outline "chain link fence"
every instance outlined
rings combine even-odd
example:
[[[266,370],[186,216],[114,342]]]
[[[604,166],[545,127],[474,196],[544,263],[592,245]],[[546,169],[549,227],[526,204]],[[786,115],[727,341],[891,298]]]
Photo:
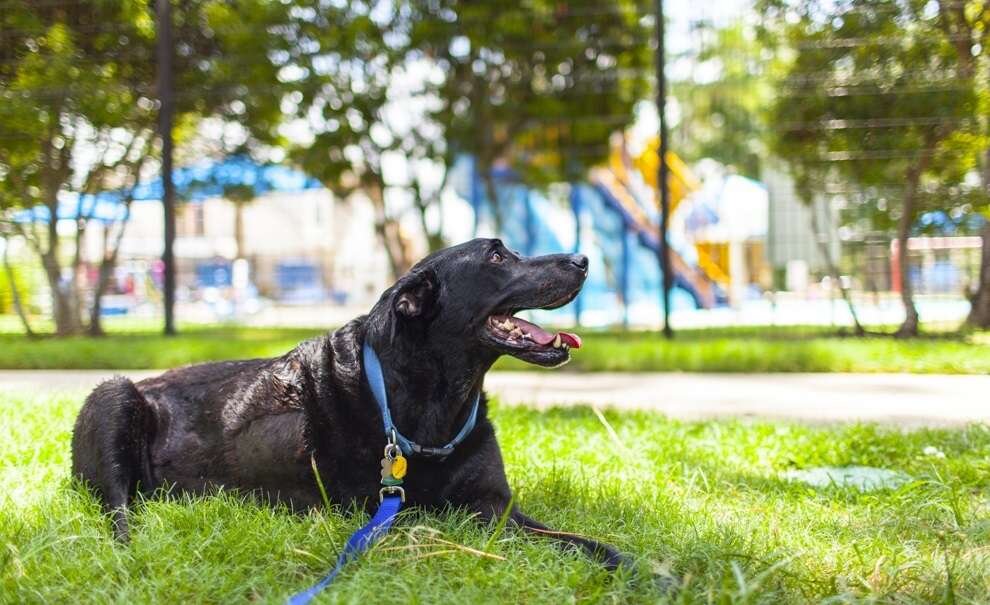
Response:
[[[234,98],[225,105],[227,112],[198,122],[199,136],[186,136],[178,158],[181,201],[178,216],[178,318],[186,322],[235,322],[259,325],[333,326],[366,309],[400,269],[395,249],[414,259],[441,241],[449,243],[477,234],[493,234],[532,244],[535,250],[584,246],[600,259],[602,296],[587,299],[582,314],[561,313],[556,321],[657,329],[660,315],[653,239],[658,225],[655,165],[643,164],[656,149],[655,70],[649,62],[622,63],[625,55],[654,51],[657,41],[611,38],[596,46],[600,62],[623,64],[621,69],[586,74],[554,95],[591,99],[582,112],[565,118],[614,135],[573,143],[548,161],[545,150],[561,140],[562,126],[545,116],[530,121],[531,165],[540,169],[586,152],[600,163],[566,185],[541,183],[516,170],[492,197],[487,177],[449,165],[430,177],[440,182],[425,205],[401,179],[383,180],[380,188],[342,187],[271,144],[242,135]],[[908,237],[906,266],[898,259],[896,215],[883,207],[900,203],[905,183],[863,186],[838,167],[852,158],[865,166],[884,159],[879,152],[823,151],[821,176],[811,196],[796,184],[793,168],[772,141],[802,124],[775,122],[767,108],[802,86],[836,77],[819,69],[796,74],[793,57],[813,42],[765,38],[781,22],[769,23],[763,4],[740,1],[717,3],[667,2],[669,113],[679,190],[671,228],[682,291],[671,318],[675,329],[752,325],[787,326],[798,335],[802,326],[852,327],[853,321],[893,329],[905,319],[900,275],[907,274],[924,330],[954,330],[965,320],[980,277],[983,223],[976,203],[960,215],[958,196],[930,183],[945,200],[920,210]],[[98,295],[109,329],[158,326],[162,319],[162,224],[153,140],[137,144],[149,160],[127,174],[120,159],[107,159],[94,125],[76,125],[75,162],[115,166],[93,182],[67,181],[58,196],[58,226],[50,230],[44,203],[15,199],[18,167],[9,161],[30,130],[7,126],[0,133],[4,187],[0,324],[5,331],[22,330],[17,307],[39,332],[53,329],[49,318],[57,312],[51,289],[72,287],[71,302],[85,319]],[[85,89],[17,88],[32,55],[45,56],[45,47],[7,20],[0,31],[4,69],[2,98],[20,100],[10,111],[46,102],[52,95],[75,100]],[[654,7],[640,3],[605,6],[557,3],[553,23],[584,24],[568,32],[595,32],[596,23],[619,16],[651,33]],[[113,24],[96,25],[89,3],[54,0],[31,7],[50,27],[62,18],[73,20],[77,35],[103,35]],[[862,138],[910,136],[918,126],[948,120],[933,107],[910,118],[864,121],[856,126]],[[645,83],[628,113],[610,113],[610,105],[593,101],[614,81]],[[877,83],[861,74],[844,84],[882,104],[913,92]],[[904,41],[837,36],[818,39],[817,48],[886,48]],[[276,48],[236,57],[246,79],[256,60],[265,69],[287,60],[292,51]],[[573,209],[573,193],[553,194],[554,186],[578,192],[583,182],[604,208],[599,215]],[[487,221],[520,188],[527,219]],[[409,78],[441,78],[420,55],[392,85],[409,88]],[[286,112],[304,98],[282,71],[274,91]],[[305,127],[293,113],[283,134],[306,142]],[[553,46],[533,40],[525,53],[548,53],[571,40]],[[463,38],[453,37],[451,52],[471,38],[471,21],[464,21]],[[182,46],[183,65],[196,64],[196,47]],[[153,60],[141,52],[119,56],[120,63]],[[227,90],[182,90],[183,100]],[[154,103],[152,82],[135,103]],[[44,255],[53,236],[61,242],[56,257]],[[128,142],[110,133],[105,144],[128,148]],[[544,223],[548,236],[536,246],[533,233]],[[113,45],[104,54],[101,65],[114,65]],[[541,83],[552,89],[568,68]],[[243,195],[245,184],[268,183]],[[510,48],[526,47],[527,42],[513,37]],[[979,163],[970,166],[970,181],[978,177]],[[414,164],[391,160],[401,172]],[[921,95],[938,82],[915,86]],[[885,70],[882,52],[874,70]],[[231,137],[237,145],[212,144]],[[229,4],[234,24],[239,6]],[[318,139],[307,143],[320,154]],[[470,18],[481,20],[482,6]]]

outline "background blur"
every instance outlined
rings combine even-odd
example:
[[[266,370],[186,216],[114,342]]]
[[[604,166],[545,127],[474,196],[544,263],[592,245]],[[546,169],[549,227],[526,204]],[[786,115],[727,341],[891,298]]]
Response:
[[[320,327],[337,325],[367,309],[388,284],[431,250],[476,236],[498,236],[526,255],[577,249],[592,259],[589,283],[575,304],[537,319],[563,324],[657,328],[660,318],[656,4],[631,0],[612,2],[534,0],[492,1],[184,0],[172,3],[177,215],[177,317],[184,322]],[[746,325],[870,327],[904,334],[990,325],[990,228],[987,221],[990,180],[990,10],[983,1],[779,0],[667,1],[666,14],[672,279],[671,307],[673,328]],[[0,318],[6,329],[71,334],[161,323],[163,215],[158,113],[160,104],[154,6],[138,0],[0,0]]]

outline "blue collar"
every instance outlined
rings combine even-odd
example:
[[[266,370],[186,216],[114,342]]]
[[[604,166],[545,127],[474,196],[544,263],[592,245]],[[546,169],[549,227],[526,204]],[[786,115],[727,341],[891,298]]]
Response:
[[[480,402],[480,391],[476,396],[469,417],[457,435],[446,445],[442,447],[424,447],[403,436],[398,430],[392,420],[389,408],[382,368],[377,355],[369,344],[363,343],[363,357],[365,372],[369,385],[382,415],[386,437],[393,433],[398,444],[405,456],[417,455],[422,457],[443,459],[453,453],[455,447],[461,443],[471,433],[475,426]]]

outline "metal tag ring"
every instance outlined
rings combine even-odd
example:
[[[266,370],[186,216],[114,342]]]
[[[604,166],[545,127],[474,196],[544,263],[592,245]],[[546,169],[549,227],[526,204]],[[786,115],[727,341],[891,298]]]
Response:
[[[387,486],[380,489],[379,496],[379,502],[382,502],[386,494],[392,495],[397,493],[400,497],[400,502],[405,503],[406,498],[404,489],[399,486]]]

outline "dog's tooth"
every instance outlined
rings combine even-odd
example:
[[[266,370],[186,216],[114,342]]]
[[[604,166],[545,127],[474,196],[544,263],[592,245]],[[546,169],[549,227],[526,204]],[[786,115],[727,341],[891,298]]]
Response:
[[[560,348],[562,344],[562,340],[560,334],[557,334],[553,342],[553,347],[556,348]]]

